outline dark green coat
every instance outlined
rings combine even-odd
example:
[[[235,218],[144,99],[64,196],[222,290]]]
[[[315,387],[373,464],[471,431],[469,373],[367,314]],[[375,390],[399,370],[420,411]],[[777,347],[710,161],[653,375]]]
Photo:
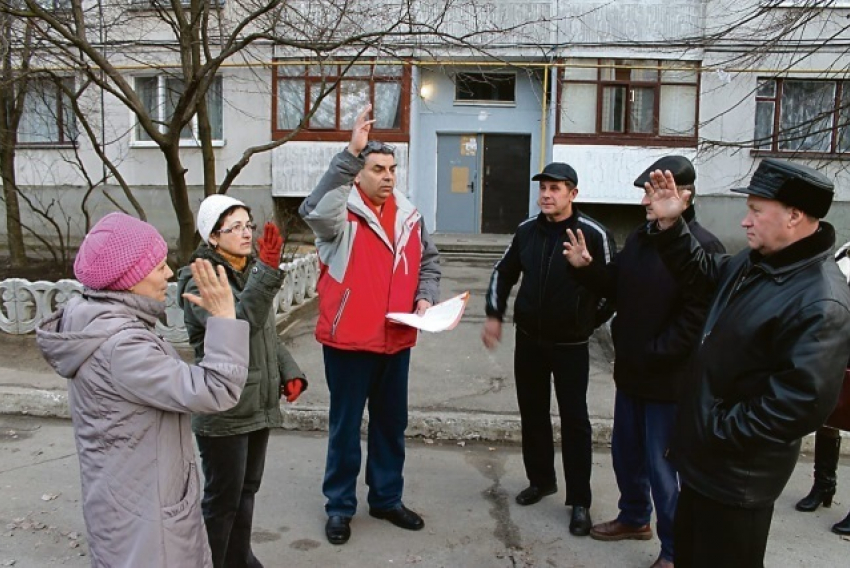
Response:
[[[237,271],[207,244],[201,244],[191,259],[208,259],[215,266],[224,266],[236,300],[236,317],[250,323],[249,358],[248,378],[238,404],[228,411],[211,414],[194,414],[192,420],[193,432],[203,436],[219,436],[236,435],[281,425],[280,396],[281,379],[287,382],[295,378],[306,379],[295,361],[278,336],[272,307],[274,298],[283,283],[284,272],[270,268],[258,260],[250,259],[243,272]],[[178,296],[190,342],[194,349],[196,363],[204,358],[204,339],[209,312],[181,298],[183,293],[199,294],[190,269],[186,266],[178,271]]]

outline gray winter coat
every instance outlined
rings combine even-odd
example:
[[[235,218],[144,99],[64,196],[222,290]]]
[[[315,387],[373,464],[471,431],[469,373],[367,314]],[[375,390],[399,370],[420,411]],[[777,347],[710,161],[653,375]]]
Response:
[[[171,345],[154,332],[155,321],[164,311],[165,304],[130,292],[86,291],[42,323],[37,330],[37,342],[48,362],[68,381],[68,397],[81,471],[83,511],[87,529],[92,567],[212,567],[199,501],[199,479],[195,462],[189,412],[218,412],[236,405],[248,374],[248,323],[224,318],[209,318],[204,361],[193,367],[181,360]]]

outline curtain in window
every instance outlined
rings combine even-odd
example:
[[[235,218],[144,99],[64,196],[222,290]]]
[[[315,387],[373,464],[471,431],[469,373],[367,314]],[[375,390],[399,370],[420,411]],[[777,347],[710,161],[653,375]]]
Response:
[[[659,136],[695,136],[695,125],[697,94],[696,87],[686,86],[663,85],[660,92],[659,111]]]
[[[401,84],[396,82],[379,82],[375,84],[375,95],[374,116],[376,120],[375,127],[379,129],[396,129],[401,127],[401,116],[402,112],[401,97]]]
[[[357,115],[361,112],[364,107],[369,104],[369,82],[358,80],[345,80],[340,83],[340,121],[339,128],[342,130],[351,130],[354,126]],[[373,110],[377,112],[377,108]]]
[[[277,129],[289,130],[297,128],[304,115],[304,103],[306,86],[303,80],[279,80],[278,85],[277,118]]]
[[[19,124],[18,139],[19,143],[41,143],[60,142],[59,124],[57,115],[59,94],[57,86],[48,81],[33,80],[28,83],[25,96],[24,111]]]
[[[214,79],[209,88],[206,96],[208,113],[210,122],[211,134],[213,140],[223,140],[223,107],[222,84],[222,78],[217,76]]]
[[[136,92],[149,115],[154,120],[159,120],[158,97],[158,82],[157,77],[138,77],[135,82]],[[136,126],[136,139],[140,141],[151,141],[152,139],[148,133],[138,124]]]
[[[170,122],[173,118],[176,107],[185,89],[185,83],[183,79],[172,77],[165,78],[164,111],[162,118],[165,122]],[[180,140],[194,140],[195,138],[192,127],[192,122],[191,120],[181,129]]]
[[[596,132],[596,120],[597,88],[596,84],[563,83],[561,105],[560,127],[561,133],[592,134]]]
[[[626,87],[606,87],[603,89],[602,106],[602,132],[624,132],[625,128],[625,115],[626,107],[625,103]]]
[[[819,152],[829,152],[831,143],[832,114],[834,108],[836,83],[830,82],[786,80],[783,85],[780,113],[779,149]]]
[[[655,96],[655,88],[642,88],[636,87],[631,89],[631,99],[629,122],[629,132],[634,133],[642,133],[651,134],[653,131]]]
[[[840,109],[839,114],[837,152],[850,152],[850,82],[841,82],[842,88],[840,102]]]
[[[336,100],[335,93],[331,92],[322,100],[313,116],[310,120],[310,128],[333,129],[336,127]],[[329,87],[328,83],[315,82],[311,84],[310,97],[310,108],[312,108],[316,103],[323,90]]]

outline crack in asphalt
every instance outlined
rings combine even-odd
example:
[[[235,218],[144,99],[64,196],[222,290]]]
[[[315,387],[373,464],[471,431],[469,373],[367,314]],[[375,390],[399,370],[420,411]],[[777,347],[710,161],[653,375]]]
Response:
[[[509,505],[509,495],[501,486],[501,478],[504,474],[506,458],[498,453],[488,453],[484,454],[477,452],[466,455],[466,461],[476,468],[485,478],[493,481],[492,485],[481,492],[482,497],[491,504],[489,511],[490,516],[494,519],[496,524],[493,534],[508,550],[522,550],[522,543],[520,529],[512,520]]]

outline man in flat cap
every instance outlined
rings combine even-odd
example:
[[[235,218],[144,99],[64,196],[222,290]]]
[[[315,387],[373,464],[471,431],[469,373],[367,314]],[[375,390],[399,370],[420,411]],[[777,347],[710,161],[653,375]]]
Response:
[[[835,243],[834,227],[820,219],[827,214],[833,195],[833,182],[811,168],[774,159],[763,159],[747,187],[733,190],[747,195],[747,212],[742,222],[750,249],[732,256],[708,254],[693,237],[681,217],[687,205],[687,191],[679,192],[672,172],[654,171],[646,187],[656,220],[650,232],[667,267],[693,297],[711,298],[708,314],[680,402],[680,411],[671,452],[682,482],[675,521],[675,561],[678,567],[762,567],[774,503],[793,472],[802,437],[821,426],[836,404],[850,347],[850,291],[830,252]]]
[[[486,322],[481,336],[485,346],[493,350],[501,339],[502,324],[510,291],[522,274],[522,281],[515,301],[513,318],[516,328],[515,377],[522,432],[522,453],[529,486],[515,497],[519,505],[533,505],[557,490],[552,427],[550,413],[552,380],[559,409],[562,440],[562,457],[566,480],[566,505],[572,507],[569,531],[576,536],[587,536],[592,525],[589,509],[591,505],[591,430],[586,399],[589,376],[588,340],[594,329],[610,317],[611,312],[599,296],[579,284],[572,268],[560,252],[568,230],[583,230],[589,251],[603,264],[609,262],[615,251],[613,239],[601,224],[580,212],[573,202],[578,193],[578,178],[574,168],[564,163],[551,163],[531,179],[539,182],[539,214],[521,223],[503,257],[495,266],[486,295]]]
[[[617,519],[595,525],[589,536],[600,541],[650,540],[653,534],[649,524],[654,504],[661,552],[651,568],[669,568],[673,566],[674,551],[673,524],[679,488],[677,471],[666,455],[674,429],[678,394],[686,376],[688,362],[706,315],[707,300],[686,297],[685,291],[665,266],[646,232],[656,217],[648,196],[645,192],[641,202],[646,211],[646,222],[631,233],[621,251],[606,266],[592,260],[581,231],[570,237],[568,260],[577,270],[579,281],[616,305],[617,312],[612,324],[615,353],[614,372],[616,391],[612,443],[613,466],[620,494]],[[718,239],[696,221],[693,200],[696,173],[691,161],[682,156],[666,156],[656,161],[633,182],[643,192],[651,171],[670,170],[678,187],[690,191],[690,198],[682,215],[689,230],[707,253],[724,253],[725,249]]]

